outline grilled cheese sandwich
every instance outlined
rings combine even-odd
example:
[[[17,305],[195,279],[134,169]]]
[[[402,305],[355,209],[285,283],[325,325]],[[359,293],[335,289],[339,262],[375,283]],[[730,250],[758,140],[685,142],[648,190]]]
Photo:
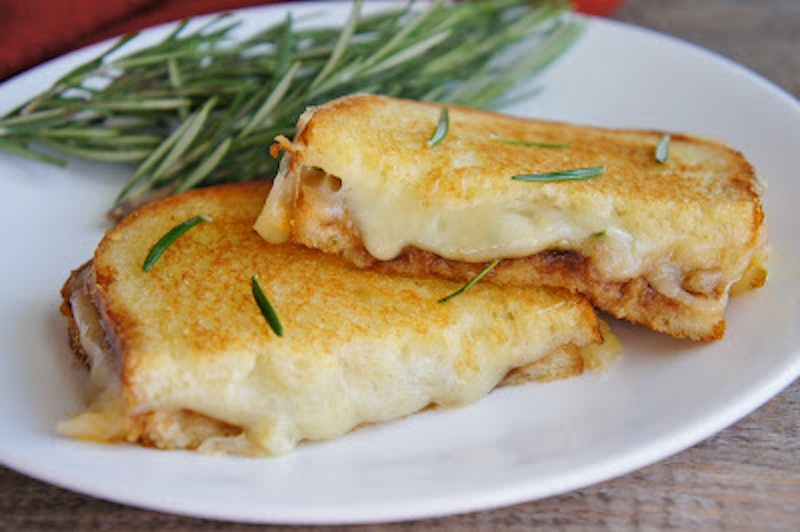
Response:
[[[247,455],[274,455],[288,452],[302,441],[333,438],[364,424],[404,417],[430,405],[459,406],[478,400],[503,381],[546,380],[579,374],[585,366],[604,367],[620,350],[613,337],[603,343],[603,327],[587,300],[561,289],[514,290],[480,282],[445,304],[437,301],[462,285],[441,279],[404,277],[355,268],[339,257],[291,244],[269,245],[251,229],[269,189],[266,184],[245,183],[191,191],[139,209],[106,233],[91,261],[75,271],[64,285],[62,311],[69,321],[71,346],[90,371],[86,410],[59,425],[62,435],[104,442],[133,442],[167,449],[174,448]],[[198,215],[210,218],[176,239],[148,272],[141,267],[152,246],[172,228]],[[255,275],[283,325],[283,336],[275,335],[254,301],[250,280]]]
[[[370,95],[353,95],[310,109],[300,118],[295,139],[278,138],[273,150],[285,152],[280,171],[255,228],[269,243],[291,241],[343,256],[358,266],[409,274],[435,274],[461,282],[472,277],[492,260],[503,260],[486,278],[498,284],[558,286],[586,295],[599,309],[676,337],[704,340],[720,339],[725,329],[724,312],[730,293],[764,284],[766,248],[760,182],[754,170],[741,154],[719,142],[673,133],[667,162],[656,162],[654,152],[664,133],[655,131],[617,130],[519,118],[449,105],[449,130],[435,147],[428,143],[441,115],[442,105]],[[590,180],[534,182],[515,181],[514,176],[568,171],[601,167],[602,174]]]

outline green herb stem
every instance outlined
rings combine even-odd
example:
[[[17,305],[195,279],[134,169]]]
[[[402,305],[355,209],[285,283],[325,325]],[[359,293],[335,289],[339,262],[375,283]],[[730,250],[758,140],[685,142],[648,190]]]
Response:
[[[263,316],[272,330],[278,337],[282,337],[284,333],[283,327],[279,318],[274,308],[260,286],[257,275],[253,275],[251,278],[251,287],[253,296]]]
[[[444,303],[464,293],[484,277],[500,263],[502,259],[495,259],[479,273],[458,290],[438,300],[439,303]]]
[[[429,147],[437,146],[447,135],[449,131],[449,112],[448,107],[445,106],[441,108],[436,129],[427,143]]]
[[[660,140],[657,145],[655,151],[654,156],[657,163],[664,164],[668,161],[669,156],[670,138],[670,134],[665,134]]]
[[[491,138],[497,141],[509,144],[529,147],[548,148],[565,148],[569,147],[569,144],[563,143],[541,142],[537,141],[528,141],[501,137],[492,135]]]
[[[210,221],[209,217],[200,215],[191,218],[183,222],[172,229],[159,239],[148,254],[143,264],[143,269],[146,273],[150,270],[170,245],[192,228],[200,223]]]
[[[597,177],[602,175],[605,171],[605,166],[598,166],[596,167],[591,167],[543,173],[525,174],[521,174],[512,176],[512,180],[531,182],[551,182],[568,181],[583,180]]]

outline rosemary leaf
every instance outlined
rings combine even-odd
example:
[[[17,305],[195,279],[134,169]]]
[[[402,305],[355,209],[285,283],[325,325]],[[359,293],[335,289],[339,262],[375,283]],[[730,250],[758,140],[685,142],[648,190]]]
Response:
[[[605,166],[598,166],[596,167],[591,167],[544,173],[528,174],[521,174],[512,176],[512,180],[532,182],[555,182],[562,181],[581,180],[593,178],[600,176],[605,172]]]
[[[191,123],[187,121],[179,127],[168,137],[143,161],[135,172],[128,180],[122,188],[114,202],[115,206],[119,204],[130,192],[144,175],[158,164],[184,133]]]
[[[127,111],[131,110],[142,111],[158,111],[184,108],[190,105],[191,101],[185,98],[160,98],[162,99],[140,100],[131,100],[127,101],[123,100],[113,101],[109,101],[97,100],[92,103],[82,105],[81,108],[88,109],[95,109],[109,111]],[[70,107],[70,103],[65,104]]]
[[[451,35],[449,31],[434,35],[423,41],[417,43],[387,58],[363,73],[369,75],[379,73],[383,71],[391,69],[425,54],[432,48],[442,43]]]
[[[449,112],[448,107],[445,106],[441,108],[437,127],[430,139],[427,142],[429,147],[432,147],[440,143],[445,138],[449,131]]]
[[[98,57],[84,64],[80,65],[63,76],[56,81],[48,92],[44,93],[44,95],[61,90],[62,88],[79,83],[86,78],[90,76],[98,69],[102,67],[105,58],[135,38],[139,32],[133,32],[122,36],[116,40],[112,46]],[[35,97],[34,102],[38,100]]]
[[[187,18],[182,20],[172,31],[167,37],[164,41],[172,41],[176,40],[179,34],[186,28],[189,23],[191,19]]]
[[[114,163],[127,163],[138,162],[144,159],[150,151],[147,149],[125,149],[121,150],[105,149],[95,149],[84,147],[79,147],[69,143],[63,142],[59,142],[43,139],[42,144],[57,151],[79,157],[98,161]]]
[[[285,95],[288,90],[293,79],[300,67],[300,63],[295,63],[291,68],[277,84],[264,103],[256,112],[250,121],[244,128],[240,134],[242,136],[246,136],[257,127],[265,123],[272,112]]]
[[[72,139],[92,139],[96,140],[102,138],[114,138],[119,136],[119,131],[101,128],[58,128],[42,132],[43,135],[51,138]]]
[[[172,57],[167,60],[168,70],[170,85],[174,88],[179,88],[183,86],[182,80],[176,58]]]
[[[135,146],[143,149],[147,148],[146,155],[149,155],[159,144],[162,140],[160,136],[152,134],[123,134],[118,132],[118,135],[97,136],[87,138],[86,146],[92,148],[112,149],[122,147],[131,147]],[[65,137],[61,134],[61,130],[55,130],[53,137]],[[79,140],[84,138],[76,135]]]
[[[9,129],[13,126],[34,123],[40,121],[48,121],[54,118],[59,118],[67,114],[67,110],[60,108],[46,110],[8,116],[0,120],[0,128]]]
[[[282,325],[276,312],[259,284],[257,275],[253,275],[251,278],[251,287],[254,298],[263,316],[273,331],[278,337],[282,337],[284,333]]]
[[[506,138],[493,135],[492,134],[491,139],[508,144],[517,145],[530,147],[551,148],[565,148],[569,147],[569,144],[563,143],[538,142],[532,141],[527,141],[515,139]]]
[[[189,147],[194,140],[200,133],[212,109],[216,103],[216,98],[212,98],[206,102],[204,106],[186,121],[186,128],[178,138],[173,147],[169,150],[164,158],[150,176],[150,181],[155,181],[175,164],[179,158]]]
[[[500,263],[502,259],[495,259],[486,267],[462,287],[456,291],[438,300],[439,303],[443,303],[448,301],[457,296],[462,294],[483,278],[485,276]]]
[[[291,52],[294,44],[294,40],[292,32],[292,13],[288,11],[285,23],[285,29],[280,42],[276,63],[276,75],[283,77],[289,68]]]
[[[200,223],[210,221],[209,217],[200,215],[191,218],[183,222],[172,229],[159,239],[150,251],[143,264],[143,269],[145,272],[149,271],[170,245],[192,228]]]
[[[181,182],[176,191],[177,192],[182,192],[194,187],[198,183],[202,181],[219,163],[229,150],[232,139],[228,138],[223,141],[185,180]]]
[[[362,67],[366,69],[390,54],[399,48],[402,49],[401,43],[425,21],[426,21],[433,11],[439,7],[439,2],[431,2],[428,8],[414,20],[406,24],[389,39],[385,44],[372,54]]]
[[[23,144],[6,140],[0,138],[0,150],[1,150],[42,162],[62,167],[66,166],[68,162],[65,158],[57,157],[43,152],[31,150]]]
[[[360,14],[363,0],[355,0],[348,21],[342,30],[328,61],[311,83],[310,90],[312,91],[322,83],[331,73],[342,56],[355,30]]]
[[[668,161],[669,154],[670,134],[665,134],[658,143],[656,147],[654,155],[657,163],[664,164]]]
[[[8,139],[12,139],[19,142],[24,142],[29,141],[31,136],[40,135],[44,136],[64,125],[64,120],[60,119],[54,119],[48,121],[44,120],[33,123],[23,123],[7,128],[0,126],[0,137]]]

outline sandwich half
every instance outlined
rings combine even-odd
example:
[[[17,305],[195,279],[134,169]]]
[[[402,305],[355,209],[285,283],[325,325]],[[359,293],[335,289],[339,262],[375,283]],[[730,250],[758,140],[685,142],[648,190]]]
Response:
[[[580,293],[609,313],[675,337],[708,340],[721,338],[725,330],[724,311],[731,293],[764,284],[765,234],[759,178],[742,154],[718,142],[680,134],[667,138],[657,131],[617,130],[511,117],[452,105],[433,104],[369,95],[353,95],[310,109],[300,118],[295,139],[278,138],[272,151],[285,151],[278,176],[254,229],[271,243],[291,241],[345,257],[357,266],[415,275],[426,273],[464,282],[496,259],[502,260],[485,278],[499,284],[556,286]]]
[[[68,319],[72,350],[89,368],[86,410],[58,425],[64,435],[104,442],[133,442],[163,448],[182,448],[243,455],[285,454],[301,441],[334,438],[362,425],[406,416],[431,405],[458,406],[478,400],[503,381],[546,380],[579,374],[585,366],[606,366],[619,351],[613,337],[603,343],[602,324],[585,298],[557,289],[515,290],[481,282],[443,303],[438,301],[463,285],[435,278],[414,278],[358,269],[337,256],[290,244],[269,245],[251,229],[270,187],[263,183],[246,183],[191,191],[139,209],[105,234],[91,261],[74,272],[64,285],[62,311]],[[205,219],[174,240],[147,272],[142,267],[154,244],[184,221],[200,216]],[[256,300],[253,276],[274,311],[264,314]]]

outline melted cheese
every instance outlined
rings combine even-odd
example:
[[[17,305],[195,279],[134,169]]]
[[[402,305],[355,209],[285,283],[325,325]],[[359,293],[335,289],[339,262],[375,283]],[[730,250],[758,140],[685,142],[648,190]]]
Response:
[[[547,197],[521,205],[485,202],[447,209],[445,202],[433,204],[422,203],[411,190],[394,187],[370,187],[358,180],[345,180],[319,172],[316,167],[301,167],[296,174],[286,163],[274,184],[273,190],[254,228],[268,241],[277,243],[286,241],[290,231],[289,210],[300,186],[318,188],[325,197],[324,209],[326,217],[333,219],[352,216],[367,251],[378,260],[391,261],[410,245],[448,259],[469,262],[486,262],[499,258],[519,258],[554,249],[572,250],[592,259],[593,268],[606,280],[625,280],[642,277],[655,289],[669,298],[709,309],[724,307],[727,297],[721,299],[701,297],[682,288],[686,273],[703,266],[682,264],[672,256],[690,255],[677,244],[649,238],[651,232],[630,224],[612,206],[596,202],[590,207],[581,202],[556,201]],[[707,292],[727,292],[728,286],[719,287],[707,286]],[[337,187],[326,186],[326,178],[336,182]],[[714,269],[718,281],[721,274],[719,269]]]
[[[718,301],[687,292],[683,287],[686,272],[659,244],[640,233],[634,237],[635,228],[626,227],[623,221],[601,209],[579,209],[542,202],[535,202],[517,209],[498,204],[485,204],[467,209],[444,210],[422,205],[412,197],[400,194],[390,195],[364,187],[345,186],[333,194],[341,194],[343,202],[354,216],[367,251],[378,260],[394,260],[408,245],[432,252],[444,258],[468,262],[486,262],[499,258],[519,258],[554,249],[574,250],[586,257],[592,256],[595,269],[605,280],[625,280],[642,276],[656,290],[669,298],[710,309],[724,306],[727,296]],[[716,285],[707,287],[709,293],[716,290]],[[727,293],[728,285],[718,290]]]
[[[545,250],[594,248],[610,259],[602,262],[603,273],[610,278],[624,278],[640,275],[646,266],[649,252],[655,247],[640,239],[636,239],[623,227],[596,211],[556,205],[541,201],[517,207],[488,203],[461,209],[442,209],[440,205],[424,206],[410,194],[387,194],[382,191],[345,184],[337,194],[356,220],[366,248],[378,260],[390,260],[397,257],[406,246],[413,246],[449,259],[470,262],[486,262],[498,258],[515,258],[528,256]]]
[[[634,236],[610,206],[598,205],[588,208],[581,203],[553,202],[547,198],[520,205],[484,202],[480,204],[448,209],[441,203],[426,206],[411,192],[396,188],[373,188],[361,185],[358,180],[343,180],[341,187],[324,189],[326,215],[332,219],[352,216],[367,251],[378,260],[393,260],[409,245],[449,259],[470,262],[486,262],[498,258],[518,258],[553,249],[577,250],[597,257],[596,266],[607,279],[627,279],[645,274],[654,264],[659,250],[657,244],[641,234]],[[256,231],[270,243],[286,242],[290,232],[290,210],[301,181],[308,187],[307,176],[316,173],[314,169],[302,167],[297,175],[285,164],[255,225]]]

